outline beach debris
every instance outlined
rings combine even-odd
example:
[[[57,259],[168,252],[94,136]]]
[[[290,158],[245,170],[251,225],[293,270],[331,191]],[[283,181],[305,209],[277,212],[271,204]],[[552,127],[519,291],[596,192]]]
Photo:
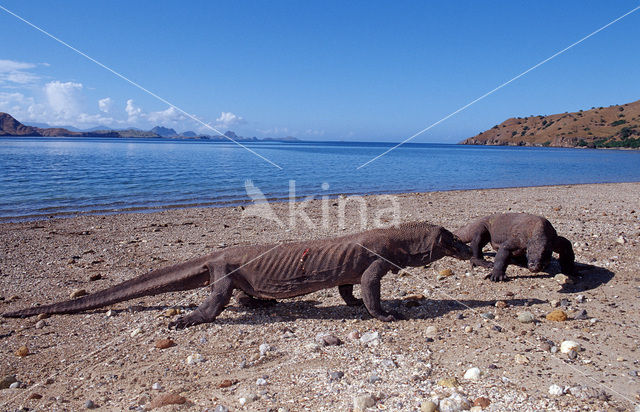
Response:
[[[46,326],[46,322],[44,320],[40,320],[36,322],[35,327],[37,329],[41,329],[45,327]]]
[[[495,303],[495,307],[498,308],[503,309],[508,307],[508,305],[505,301],[501,300],[500,300]]]
[[[245,395],[241,397],[240,397],[238,401],[239,401],[240,405],[244,405],[251,402],[255,401],[260,398],[254,393],[249,393]]]
[[[586,310],[582,309],[577,311],[573,314],[573,319],[578,320],[584,320],[588,319],[588,315]]]
[[[484,312],[486,313],[482,313],[481,316],[483,319],[490,320],[495,319],[495,315],[491,312]]]
[[[87,409],[93,409],[97,408],[97,405],[93,402],[94,401],[89,399],[85,402],[84,407]]]
[[[25,345],[23,345],[15,351],[15,355],[19,357],[24,357],[30,354],[30,352],[27,346]]]
[[[165,339],[161,339],[156,341],[155,343],[155,347],[159,349],[166,349],[174,346],[177,344],[172,340],[167,338]]]
[[[46,319],[50,317],[50,314],[42,313],[37,316],[37,320],[42,320]]]
[[[453,378],[444,378],[440,380],[436,383],[440,386],[451,388],[455,388],[459,386],[460,386],[460,384],[456,377],[451,377]]]
[[[616,243],[623,245],[627,243],[627,239],[623,236],[621,235],[616,239]]]
[[[353,331],[351,331],[347,336],[348,339],[354,341],[352,340],[356,340],[360,339],[361,335],[359,331],[355,330]]]
[[[341,340],[334,335],[327,333],[320,333],[316,335],[315,340],[316,343],[321,346],[336,346],[342,344]]]
[[[369,394],[363,394],[358,396],[353,399],[353,406],[354,412],[364,412],[368,408],[374,406],[376,402],[375,398]]]
[[[142,328],[138,327],[131,331],[130,335],[132,338],[142,333]]]
[[[439,272],[437,276],[437,280],[441,280],[449,277],[454,275],[454,272],[450,269],[444,269],[440,271]]]
[[[260,356],[265,356],[268,352],[272,350],[272,348],[269,344],[265,343],[263,343],[259,346],[259,350]]]
[[[153,383],[152,388],[153,390],[157,390],[159,391],[163,389],[162,385],[158,382],[154,382],[156,383]]]
[[[577,386],[568,388],[568,393],[577,398],[583,400],[596,399],[604,401],[608,400],[610,396],[602,389],[585,386]]]
[[[576,298],[575,297],[577,303],[583,303],[585,300],[585,296],[581,294],[579,295],[577,295]]]
[[[27,398],[29,400],[38,400],[43,398],[43,395],[33,392],[35,393],[31,393]]]
[[[205,361],[204,357],[200,354],[198,353],[194,353],[196,354],[189,355],[187,358],[187,364],[192,364],[201,363]]]
[[[218,405],[214,408],[213,412],[229,412],[229,408],[223,405]]]
[[[574,283],[572,279],[568,276],[562,273],[560,273],[554,276],[554,280],[561,285],[567,285],[572,284]]]
[[[473,406],[477,406],[482,408],[483,409],[487,408],[491,403],[491,401],[489,398],[485,397],[479,397],[473,401]]]
[[[75,289],[71,292],[70,297],[72,299],[74,299],[79,297],[84,296],[88,294],[86,290],[84,289]]]
[[[517,318],[519,322],[524,323],[530,323],[534,322],[535,318],[535,317],[531,312],[525,311],[524,312],[520,312],[517,314]]]
[[[514,357],[515,362],[518,364],[528,365],[530,361],[529,358],[524,355],[520,354],[516,354]]]
[[[452,395],[439,401],[439,412],[457,412],[465,410],[469,410],[471,406],[471,402],[465,397],[461,394],[455,391]]]
[[[261,377],[256,380],[256,385],[261,386],[263,386],[267,385],[267,380]]]
[[[425,335],[430,338],[436,338],[438,335],[438,329],[436,326],[432,325],[431,325],[427,327],[425,331]]]
[[[473,367],[468,369],[465,373],[463,377],[465,379],[472,380],[476,380],[480,378],[481,372],[479,368],[477,367]]]
[[[563,321],[567,320],[568,316],[567,315],[564,311],[560,309],[557,309],[553,311],[546,315],[546,319],[550,321],[562,322]]]
[[[438,409],[438,405],[432,401],[428,400],[421,403],[420,410],[420,412],[436,412]]]
[[[218,388],[226,388],[232,386],[234,383],[234,381],[227,379],[225,379],[218,384]]]
[[[378,345],[379,343],[380,336],[378,331],[374,331],[372,332],[367,332],[363,334],[360,338],[360,343],[362,344],[374,346]]]
[[[177,315],[180,313],[178,309],[174,308],[169,308],[164,312],[164,316],[167,317],[172,317]]]

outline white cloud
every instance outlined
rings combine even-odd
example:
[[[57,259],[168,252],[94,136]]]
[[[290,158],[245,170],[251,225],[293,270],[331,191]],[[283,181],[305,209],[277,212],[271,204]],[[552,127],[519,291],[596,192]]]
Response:
[[[109,97],[105,97],[107,98],[101,99],[98,102],[98,106],[100,111],[105,113],[109,113],[111,108],[113,104],[113,100]]]
[[[82,83],[67,82],[53,81],[46,84],[44,88],[45,95],[50,108],[56,114],[58,118],[57,120],[71,120],[79,114],[81,113],[79,100],[80,96],[79,94],[83,88]]]
[[[216,127],[221,128],[229,128],[238,125],[244,124],[247,122],[243,118],[231,112],[221,112],[220,117],[216,119]]]
[[[180,111],[173,107],[166,108],[166,110],[148,113],[146,116],[151,123],[162,125],[175,125],[176,123],[185,119],[185,117]]]
[[[134,105],[134,103],[133,99],[128,99],[126,103],[126,105],[125,110],[128,116],[128,121],[131,122],[135,122],[142,113],[142,109]]]
[[[36,82],[41,77],[27,70],[36,68],[36,64],[3,59],[0,59],[0,85],[10,83],[24,85]]]

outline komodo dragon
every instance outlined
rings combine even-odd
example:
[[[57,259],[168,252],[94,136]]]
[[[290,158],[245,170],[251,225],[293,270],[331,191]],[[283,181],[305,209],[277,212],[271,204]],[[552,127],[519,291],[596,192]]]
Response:
[[[525,258],[529,271],[538,272],[546,268],[550,261],[553,252],[558,252],[562,272],[569,276],[575,275],[574,261],[575,257],[570,241],[559,235],[548,220],[544,217],[523,213],[505,213],[492,215],[480,218],[454,232],[459,239],[466,243],[471,242],[472,253],[471,264],[490,268],[493,267],[490,277],[492,281],[507,281],[506,270],[509,263],[520,258]],[[483,258],[482,249],[488,242],[497,251],[493,265]]]
[[[382,321],[394,321],[396,317],[382,309],[380,299],[380,280],[390,270],[396,274],[399,267],[421,266],[446,256],[469,259],[472,250],[444,228],[423,222],[401,224],[396,227],[371,230],[356,234],[330,239],[303,241],[278,245],[238,246],[219,251],[176,265],[152,271],[104,290],[73,300],[6,313],[3,317],[23,317],[44,313],[51,314],[74,313],[97,308],[140,297],[175,291],[182,291],[210,285],[211,295],[194,311],[170,323],[168,327],[178,329],[214,321],[228,303],[234,289],[239,289],[251,296],[263,299],[289,298],[336,286],[347,304],[359,303],[352,293],[354,284],[360,284],[364,305],[372,316]]]

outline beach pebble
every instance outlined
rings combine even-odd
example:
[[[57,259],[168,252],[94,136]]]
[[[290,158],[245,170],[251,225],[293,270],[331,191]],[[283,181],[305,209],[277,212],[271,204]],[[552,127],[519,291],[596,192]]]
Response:
[[[360,338],[360,342],[361,344],[370,345],[374,346],[379,344],[379,339],[380,337],[379,332],[375,331],[373,332],[367,332],[363,334]]]
[[[475,380],[479,379],[481,374],[481,373],[480,369],[476,367],[472,367],[466,371],[464,375],[464,379]]]
[[[333,371],[329,373],[329,379],[332,381],[340,380],[344,375],[344,372],[340,371]]]
[[[567,320],[568,316],[567,315],[564,311],[560,309],[557,309],[553,311],[546,315],[546,319],[550,321],[561,322]]]
[[[361,335],[360,335],[359,331],[355,330],[353,331],[351,331],[347,336],[348,339],[351,340],[356,340],[360,339]]]
[[[88,409],[93,409],[97,407],[97,405],[91,400],[87,400],[84,405],[85,408]]]
[[[94,274],[89,276],[89,281],[96,281],[102,279],[102,275],[98,273],[99,274]]]
[[[375,372],[369,376],[368,381],[369,383],[374,384],[382,380],[380,376]]]
[[[530,323],[534,322],[535,318],[535,316],[530,312],[526,311],[524,312],[520,312],[517,314],[517,318],[519,322],[524,323]]]
[[[485,397],[480,397],[476,399],[475,399],[473,403],[473,406],[480,407],[481,409],[485,409],[486,408],[491,404],[491,400],[489,398]]]
[[[616,239],[616,243],[623,245],[627,243],[627,239],[623,236],[621,235]]]
[[[44,396],[38,393],[32,393],[26,398],[30,400],[36,400],[44,398],[42,397]]]
[[[508,307],[508,304],[504,301],[500,300],[495,303],[495,307],[503,309]]]
[[[444,269],[440,271],[437,276],[437,280],[441,280],[451,276],[455,273],[450,269]]]
[[[430,338],[436,338],[438,335],[438,328],[435,326],[431,325],[427,327],[425,331],[425,335]]]
[[[578,320],[584,320],[588,319],[588,315],[586,310],[582,309],[583,310],[576,311],[573,316],[573,319]]]
[[[87,295],[88,294],[86,290],[84,289],[74,289],[70,295],[70,298],[73,299],[83,296]]]
[[[174,393],[163,394],[158,396],[151,400],[151,402],[146,406],[145,406],[144,410],[149,410],[157,408],[168,405],[174,405],[184,404],[188,401],[186,398],[178,394]]]
[[[40,313],[42,314],[38,314],[37,319],[37,320],[41,320],[49,318],[52,315],[45,313]]]
[[[572,284],[574,283],[572,279],[568,276],[564,274],[560,273],[554,276],[554,280],[561,285],[565,285]]]
[[[226,388],[231,386],[235,383],[232,380],[226,379],[222,381],[217,385],[218,387],[219,388]]]
[[[269,344],[265,343],[264,343],[259,346],[259,350],[260,356],[265,356],[267,353],[268,352],[272,350],[271,346]]]
[[[35,327],[37,329],[41,329],[45,327],[46,326],[46,322],[43,320],[38,320],[40,321],[36,322]]]
[[[577,303],[583,303],[585,300],[585,296],[581,294],[579,295],[577,295],[576,298],[575,297]]]
[[[264,386],[268,384],[267,383],[266,379],[262,378],[258,378],[256,381],[256,385],[260,386]]]
[[[577,342],[568,340],[561,342],[560,350],[562,354],[563,353],[567,354],[571,352],[577,352],[581,350],[580,346]]]
[[[320,333],[316,335],[315,340],[316,343],[321,346],[336,346],[341,344],[342,343],[340,339],[333,335],[328,333]]]
[[[163,389],[163,388],[159,382],[155,382],[154,384],[153,382],[152,389],[154,390],[158,390],[158,391]]]
[[[585,386],[576,386],[568,389],[568,392],[573,396],[579,399],[586,400],[592,399],[596,399],[604,401],[608,400],[609,396],[604,390],[600,388],[596,388]]]
[[[470,326],[466,326],[464,329],[464,332],[467,333],[471,333],[473,330],[474,329]]]
[[[105,314],[106,317],[111,317],[115,315],[114,311],[110,309],[111,310],[108,310]]]
[[[445,378],[440,380],[437,384],[440,386],[451,388],[455,388],[459,386],[460,386],[460,384],[456,377],[452,377],[454,378]]]
[[[167,317],[172,317],[178,315],[179,313],[178,309],[174,308],[170,308],[166,310],[165,309],[164,316]]]
[[[156,341],[155,343],[155,347],[159,349],[166,349],[172,347],[176,345],[174,341],[173,340],[166,338],[168,339],[161,339]]]
[[[490,320],[495,319],[495,315],[491,312],[486,312],[481,314],[481,317],[484,319]]]
[[[187,358],[187,364],[193,364],[200,363],[205,361],[204,357],[200,354],[198,353],[194,353],[196,354],[190,355]]]
[[[15,355],[19,357],[24,357],[30,354],[30,352],[27,346],[21,346],[20,348],[15,351]]]
[[[559,396],[563,394],[563,389],[561,386],[554,384],[552,384],[549,388],[548,393],[553,396]]]
[[[423,401],[421,404],[420,408],[420,412],[436,412],[438,409],[438,405],[429,399],[428,401]]]
[[[353,406],[354,412],[364,412],[368,408],[374,406],[376,402],[374,397],[368,394],[364,394],[358,396],[353,399]]]
[[[518,364],[522,364],[526,365],[530,362],[529,358],[521,354],[516,354],[514,357],[514,361]]]
[[[142,333],[142,329],[141,328],[137,328],[133,330],[132,330],[130,334],[131,337],[134,337]]]
[[[456,392],[454,392],[450,397],[440,400],[439,405],[439,412],[457,412],[470,409],[471,405],[470,401],[467,398]]]
[[[20,387],[20,382],[14,382],[9,385],[9,389],[16,389]]]
[[[321,346],[314,342],[309,342],[311,343],[308,343],[304,346],[307,351],[312,352],[316,352],[320,351],[321,347]]]
[[[223,405],[218,405],[214,408],[213,412],[229,412],[229,408]]]

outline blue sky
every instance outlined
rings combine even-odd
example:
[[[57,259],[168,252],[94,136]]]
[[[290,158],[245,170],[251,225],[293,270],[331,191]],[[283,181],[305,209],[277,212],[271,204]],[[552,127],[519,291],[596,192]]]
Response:
[[[291,136],[316,140],[362,140],[399,142],[637,6],[639,1],[596,2],[564,1],[423,2],[339,1],[217,1],[185,2],[163,1],[56,2],[0,0],[0,4],[119,72],[205,122],[245,136]],[[101,124],[114,127],[134,126],[146,129],[158,124],[178,129],[208,132],[200,125],[0,9],[0,111],[7,111],[22,121],[89,127]],[[414,142],[454,142],[476,134],[510,117],[563,112],[640,100],[640,10],[416,138]]]

